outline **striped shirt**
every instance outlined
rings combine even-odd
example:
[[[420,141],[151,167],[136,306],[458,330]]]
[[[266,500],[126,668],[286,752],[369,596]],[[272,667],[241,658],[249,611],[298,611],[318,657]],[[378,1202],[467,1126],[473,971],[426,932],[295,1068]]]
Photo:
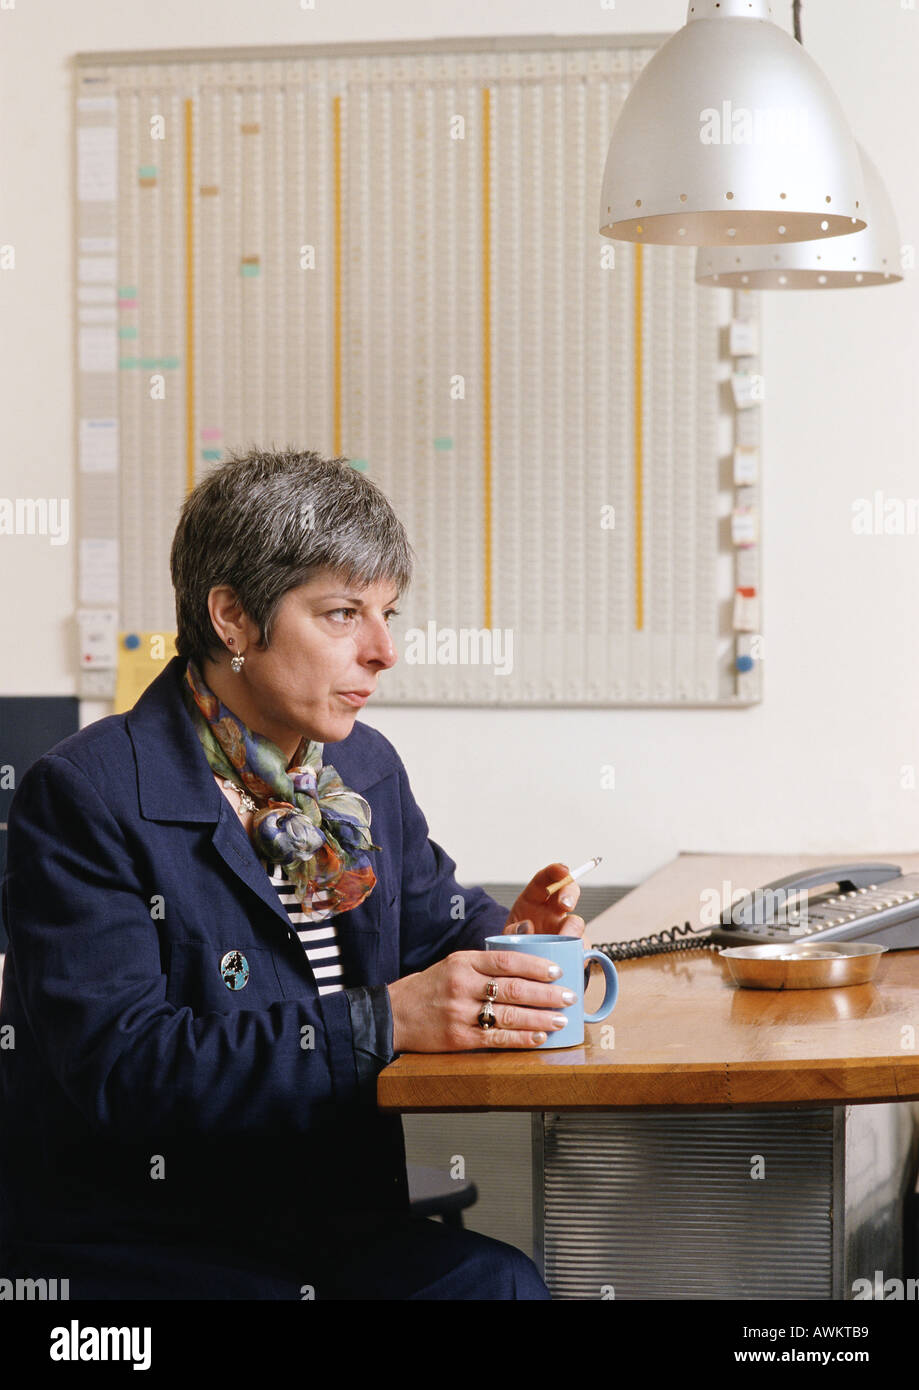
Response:
[[[282,865],[269,863],[263,860],[270,879],[277,890],[280,902],[287,912],[292,927],[303,946],[317,983],[318,993],[322,995],[340,991],[345,987],[334,915],[318,922],[303,912],[293,885],[285,874]],[[319,894],[315,900],[318,909],[325,894]]]

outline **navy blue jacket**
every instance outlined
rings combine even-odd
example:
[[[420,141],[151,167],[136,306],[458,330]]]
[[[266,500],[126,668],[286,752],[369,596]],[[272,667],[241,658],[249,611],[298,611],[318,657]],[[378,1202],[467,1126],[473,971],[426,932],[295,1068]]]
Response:
[[[426,967],[457,949],[481,949],[486,935],[501,932],[508,913],[480,888],[463,889],[454,879],[455,863],[429,836],[398,753],[383,735],[357,721],[346,740],[325,746],[324,759],[371,804],[376,886],[361,907],[335,917],[346,989],[320,998],[308,960],[244,828],[215,780],[179,692],[185,661],[175,656],[127,714],[105,717],[64,740],[27,770],[11,802],[3,905],[10,940],[0,1006],[0,1026],[13,1025],[15,1046],[0,1049],[0,1246],[41,1251],[47,1243],[142,1242],[301,1245],[346,1212],[405,1211],[407,1194],[401,1121],[375,1108],[376,1075],[391,1057],[392,1023],[385,983]],[[231,991],[221,978],[220,961],[233,949],[245,955],[251,973],[245,987]]]

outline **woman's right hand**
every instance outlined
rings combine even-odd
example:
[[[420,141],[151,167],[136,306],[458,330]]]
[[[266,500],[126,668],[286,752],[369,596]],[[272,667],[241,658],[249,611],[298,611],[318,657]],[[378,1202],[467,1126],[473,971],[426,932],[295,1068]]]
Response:
[[[562,972],[549,960],[518,951],[458,951],[423,971],[403,977],[388,985],[393,1017],[393,1046],[395,1052],[446,1052],[490,1048],[532,1048],[544,1042],[547,1034],[565,1026],[565,1008],[576,1001],[573,993],[551,982]],[[482,1030],[477,1021],[490,979],[497,981],[498,993],[493,1003],[496,1020],[494,1027]]]

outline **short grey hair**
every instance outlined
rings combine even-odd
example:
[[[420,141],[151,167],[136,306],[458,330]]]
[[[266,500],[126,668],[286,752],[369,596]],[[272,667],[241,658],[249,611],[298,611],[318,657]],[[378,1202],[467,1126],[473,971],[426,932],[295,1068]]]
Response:
[[[246,614],[259,628],[259,647],[270,645],[272,626],[284,594],[327,570],[358,589],[391,580],[400,594],[411,584],[416,557],[402,524],[382,489],[342,457],[325,460],[318,453],[290,448],[276,452],[257,450],[234,454],[213,468],[185,499],[171,547],[170,567],[175,593],[177,628],[176,648],[180,658],[192,657],[200,668],[205,658],[224,650],[208,613],[208,595],[214,586],[232,587]]]

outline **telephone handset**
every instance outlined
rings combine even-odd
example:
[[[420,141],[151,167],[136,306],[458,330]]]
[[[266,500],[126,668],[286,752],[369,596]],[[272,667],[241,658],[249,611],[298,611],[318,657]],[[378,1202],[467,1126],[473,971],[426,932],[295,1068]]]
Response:
[[[679,950],[801,941],[820,942],[867,939],[891,949],[919,949],[919,872],[903,875],[899,866],[883,863],[863,862],[828,866],[785,876],[747,895],[722,913],[721,924],[708,932],[693,928],[689,922],[635,941],[601,945],[597,947],[615,961]]]

